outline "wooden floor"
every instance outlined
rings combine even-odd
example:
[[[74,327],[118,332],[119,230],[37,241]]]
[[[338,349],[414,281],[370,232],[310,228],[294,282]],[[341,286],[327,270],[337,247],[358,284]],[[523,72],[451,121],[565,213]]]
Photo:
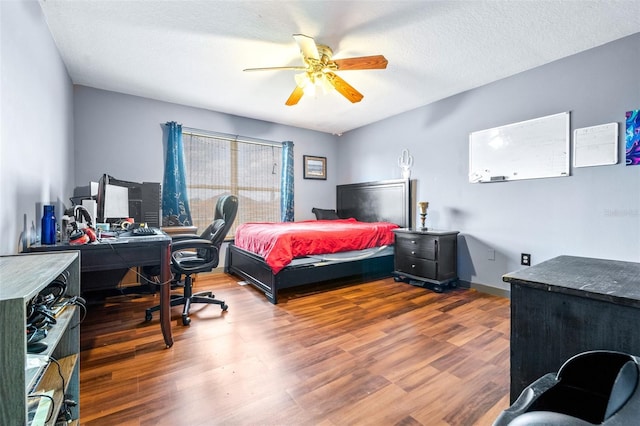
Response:
[[[86,425],[447,425],[489,425],[509,403],[509,300],[466,289],[456,289],[440,295],[390,278],[366,283],[326,286],[309,291],[295,290],[281,293],[279,305],[273,305],[255,288],[239,285],[236,278],[222,273],[200,274],[196,288],[213,290],[231,306],[225,314],[215,305],[193,305],[190,326],[181,325],[180,308],[173,308],[172,328],[175,344],[167,350],[163,344],[157,313],[149,324],[144,322],[144,309],[158,302],[156,295],[110,297],[105,303],[92,304],[81,329],[81,424]]]

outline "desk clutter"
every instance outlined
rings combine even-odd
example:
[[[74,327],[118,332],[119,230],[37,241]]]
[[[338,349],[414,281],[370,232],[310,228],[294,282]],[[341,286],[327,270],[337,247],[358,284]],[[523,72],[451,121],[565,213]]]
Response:
[[[117,228],[117,227],[113,230],[107,230],[103,231],[102,228],[98,228],[98,240],[109,239],[131,237],[136,237],[153,236],[162,234],[161,230],[157,228],[149,227],[144,224],[135,224],[124,228]]]
[[[89,223],[81,227],[68,225],[65,231],[67,236],[62,236],[61,242],[67,242],[71,245],[82,245],[96,242],[100,242],[105,239],[114,239],[122,237],[130,237],[151,236],[160,235],[161,231],[157,228],[151,227],[144,223],[134,223],[132,218],[112,223],[102,223],[96,224],[95,228]]]
[[[153,236],[158,234],[156,229],[148,226],[146,223],[135,223],[134,218],[128,218],[122,219],[108,223],[99,223],[93,224],[92,216],[86,208],[80,205],[76,205],[66,210],[62,218],[62,229],[58,238],[54,238],[55,232],[52,234],[51,228],[55,227],[50,222],[55,224],[55,220],[53,206],[45,206],[45,213],[43,217],[42,236],[42,244],[46,244],[67,243],[71,245],[80,245],[92,243],[105,238],[116,238],[120,236]]]
[[[130,236],[148,236],[159,235],[161,205],[160,200],[161,196],[159,183],[126,181],[105,174],[96,182],[91,182],[87,187],[77,187],[70,199],[72,206],[68,208],[64,207],[61,212],[56,212],[56,206],[51,204],[44,205],[40,222],[40,228],[37,232],[34,222],[29,230],[24,229],[20,238],[22,251],[27,251],[28,247],[38,243],[50,246],[58,244],[82,245],[95,242],[99,238],[115,238],[120,232],[131,231]]]
[[[82,297],[75,295],[70,297],[67,293],[67,287],[68,273],[62,273],[57,277],[26,304],[26,314],[27,353],[40,353],[48,349],[48,345],[43,340],[47,337],[49,330],[57,324],[57,319],[67,307],[75,305],[79,306],[86,312],[86,302]]]

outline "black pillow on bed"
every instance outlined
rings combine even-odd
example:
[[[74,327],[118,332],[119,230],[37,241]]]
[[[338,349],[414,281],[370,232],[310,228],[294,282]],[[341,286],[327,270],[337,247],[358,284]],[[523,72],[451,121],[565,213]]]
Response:
[[[332,220],[339,219],[339,218],[335,210],[327,209],[313,208],[312,211],[315,215],[317,220]]]

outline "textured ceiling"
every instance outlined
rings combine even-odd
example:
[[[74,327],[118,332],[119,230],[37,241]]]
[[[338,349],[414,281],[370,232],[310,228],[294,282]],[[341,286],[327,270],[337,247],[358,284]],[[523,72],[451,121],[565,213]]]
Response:
[[[331,133],[339,134],[640,31],[640,0],[578,0],[370,1],[185,1],[41,0],[40,4],[73,83],[113,91]],[[390,61],[386,70],[343,71],[338,74],[365,96],[360,103],[352,104],[336,92],[305,97],[294,107],[285,106],[285,101],[295,86],[293,71],[242,72],[244,68],[302,65],[299,49],[292,36],[297,33],[305,34],[331,47],[336,58],[382,54]]]

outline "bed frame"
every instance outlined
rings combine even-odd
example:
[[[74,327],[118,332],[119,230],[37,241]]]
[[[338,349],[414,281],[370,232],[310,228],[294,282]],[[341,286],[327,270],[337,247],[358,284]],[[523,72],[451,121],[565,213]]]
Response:
[[[230,243],[227,249],[225,272],[239,276],[255,287],[264,292],[268,300],[274,304],[277,303],[278,290],[342,278],[353,277],[372,278],[390,276],[394,268],[394,254],[337,263],[317,263],[288,266],[274,275],[271,269],[264,261],[262,257],[241,249]],[[411,223],[410,181],[402,179],[342,185],[337,185],[337,213],[340,218],[355,218],[360,221],[367,222],[385,221],[397,224],[401,227],[409,227]]]

